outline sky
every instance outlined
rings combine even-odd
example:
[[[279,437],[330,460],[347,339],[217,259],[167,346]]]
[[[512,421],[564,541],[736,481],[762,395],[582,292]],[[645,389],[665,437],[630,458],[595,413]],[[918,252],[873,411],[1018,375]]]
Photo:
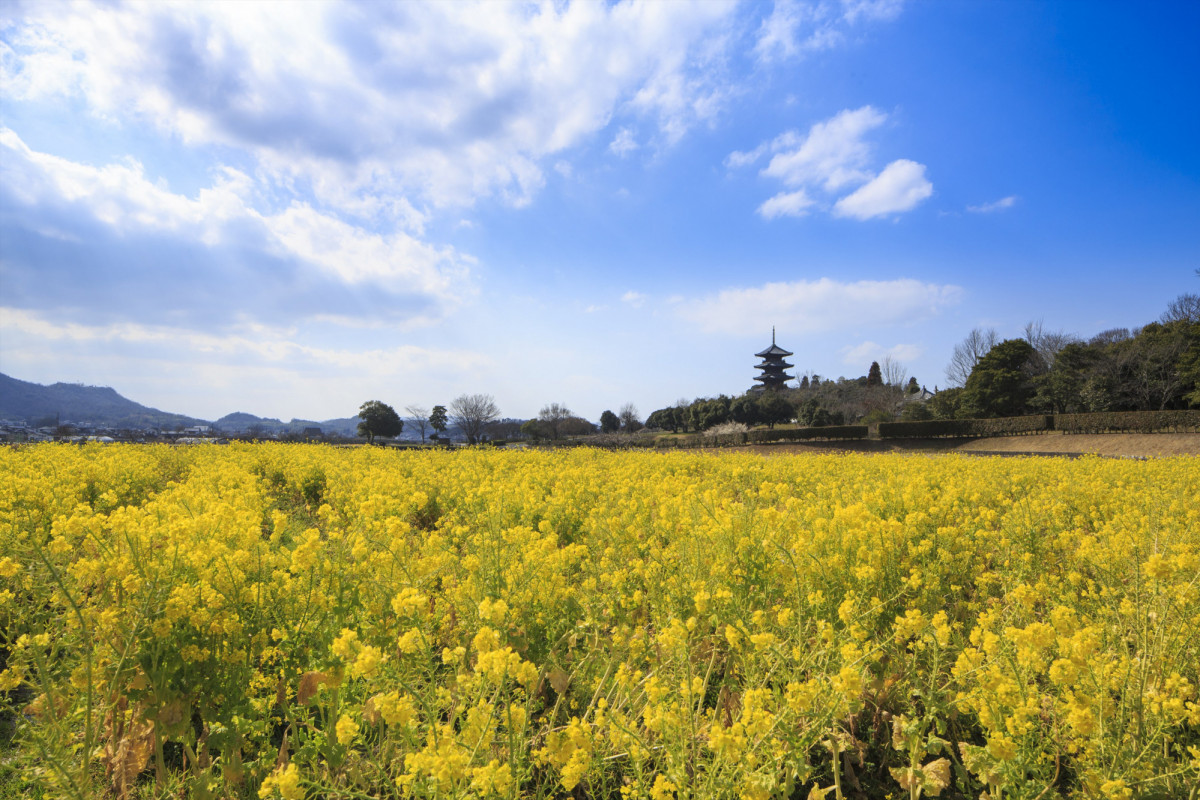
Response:
[[[645,415],[676,400],[745,392],[773,329],[800,374],[855,377],[889,356],[927,388],[944,387],[952,348],[977,326],[1016,338],[1029,321],[1082,337],[1154,321],[1176,295],[1200,289],[1200,3],[913,2],[884,0],[754,3],[696,2],[413,3],[351,2],[21,3],[0,3],[0,372],[24,380],[109,386],[142,404],[211,420],[236,410],[281,419],[350,417],[365,400],[430,407],[469,393],[492,394],[503,416],[528,418],[555,401],[592,420],[631,401]]]

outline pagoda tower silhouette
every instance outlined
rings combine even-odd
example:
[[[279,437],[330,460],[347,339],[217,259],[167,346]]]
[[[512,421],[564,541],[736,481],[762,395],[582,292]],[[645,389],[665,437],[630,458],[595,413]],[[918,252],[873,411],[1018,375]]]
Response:
[[[788,380],[793,380],[794,376],[786,373],[786,369],[795,366],[786,361],[785,358],[794,354],[778,346],[775,340],[775,328],[772,327],[772,342],[770,347],[754,355],[762,359],[755,369],[762,370],[761,374],[754,379],[761,382],[762,386],[755,386],[753,390],[760,391],[783,388]]]

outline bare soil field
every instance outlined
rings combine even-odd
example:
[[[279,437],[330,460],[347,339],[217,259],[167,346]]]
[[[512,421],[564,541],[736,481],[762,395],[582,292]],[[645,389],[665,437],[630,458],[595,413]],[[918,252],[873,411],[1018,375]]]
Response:
[[[1187,455],[1200,455],[1200,433],[1124,434],[1082,434],[1044,433],[1046,434],[969,439],[871,440],[840,443],[830,442],[795,443],[748,446],[736,449],[768,455],[783,455],[789,453],[835,452],[950,452],[1049,455],[1094,454],[1111,457],[1161,457]]]

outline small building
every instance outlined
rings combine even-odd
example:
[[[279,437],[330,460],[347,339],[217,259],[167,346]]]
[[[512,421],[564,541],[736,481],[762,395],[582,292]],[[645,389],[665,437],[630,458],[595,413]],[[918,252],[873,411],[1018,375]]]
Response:
[[[786,357],[794,354],[778,346],[775,340],[775,330],[773,326],[771,346],[755,355],[763,360],[755,368],[763,372],[754,380],[761,382],[762,386],[755,386],[753,390],[758,391],[783,388],[788,380],[794,379],[793,375],[788,374],[786,370],[795,366],[786,361]]]

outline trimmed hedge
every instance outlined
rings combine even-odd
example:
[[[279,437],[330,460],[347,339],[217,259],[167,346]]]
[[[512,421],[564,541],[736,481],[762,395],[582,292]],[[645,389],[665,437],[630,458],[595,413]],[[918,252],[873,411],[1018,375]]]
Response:
[[[844,425],[837,426],[805,427],[807,428],[757,430],[747,433],[747,442],[752,444],[793,441],[804,441],[818,439],[865,439],[868,435],[868,425]]]
[[[1029,416],[985,419],[939,420],[878,423],[879,438],[924,438],[994,436],[1050,431],[1054,429],[1054,418],[1049,415],[1033,415]]]
[[[1057,431],[1072,433],[1132,432],[1183,431],[1200,431],[1200,410],[1167,410],[1159,411],[1101,412],[1074,414],[1059,414],[1054,416],[1054,426]]]
[[[1200,431],[1200,410],[1179,411],[1105,412],[1081,414],[1035,415],[1008,418],[883,422],[876,425],[880,439],[912,438],[979,437],[1040,433],[1054,431],[1077,433],[1181,431]],[[695,434],[672,436],[649,434],[610,434],[538,443],[544,447],[563,447],[586,446],[620,449],[632,448],[693,449],[795,441],[828,440],[855,440],[868,438],[869,428],[866,424],[788,429],[769,429],[713,435]]]

